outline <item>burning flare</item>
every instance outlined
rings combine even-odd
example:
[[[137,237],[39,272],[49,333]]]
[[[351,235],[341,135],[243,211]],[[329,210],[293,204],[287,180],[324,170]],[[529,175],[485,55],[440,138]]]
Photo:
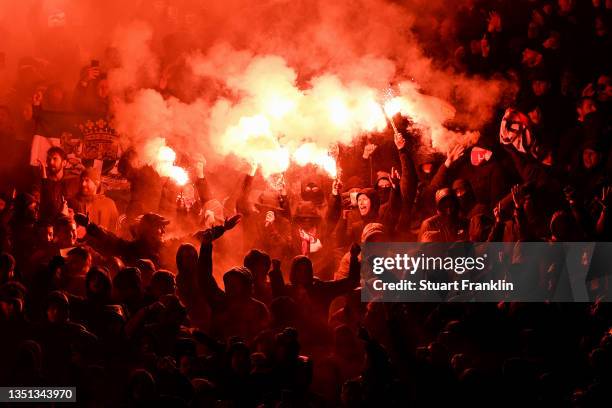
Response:
[[[159,148],[156,159],[155,166],[156,171],[162,176],[171,178],[177,185],[182,186],[186,185],[189,180],[188,172],[184,168],[174,165],[176,158],[176,154],[174,150],[169,147],[164,145]]]

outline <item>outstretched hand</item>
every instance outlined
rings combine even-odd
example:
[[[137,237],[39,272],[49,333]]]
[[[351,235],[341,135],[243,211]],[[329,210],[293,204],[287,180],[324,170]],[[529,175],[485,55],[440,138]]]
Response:
[[[224,224],[223,226],[225,231],[227,231],[233,229],[240,221],[243,215],[239,214],[235,214],[235,215],[225,219]]]
[[[514,205],[516,209],[522,208],[524,202],[524,198],[522,193],[521,190],[521,186],[517,184],[512,187],[511,192]]]
[[[89,219],[88,215],[81,213],[75,213],[73,217],[76,224],[83,227],[87,227],[89,224]]]
[[[355,257],[359,255],[361,251],[360,245],[356,243],[353,243],[350,249],[350,252],[351,256],[355,256]]]
[[[400,150],[405,147],[406,143],[406,141],[402,134],[398,132],[395,132],[394,135],[394,142],[398,150]]]
[[[447,154],[447,158],[444,164],[447,168],[449,167],[460,158],[462,157],[465,151],[465,146],[461,145],[455,145],[454,147],[449,150]]]
[[[390,173],[390,177],[393,188],[397,188],[399,185],[401,177],[399,171],[394,167],[392,167]]]

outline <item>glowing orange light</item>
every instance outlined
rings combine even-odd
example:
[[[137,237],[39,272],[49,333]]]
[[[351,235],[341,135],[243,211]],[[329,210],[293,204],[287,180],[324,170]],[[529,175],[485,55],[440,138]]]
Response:
[[[177,185],[182,186],[187,185],[189,178],[187,171],[181,167],[173,165],[176,159],[176,154],[174,150],[167,146],[161,146],[158,151],[157,157],[156,168],[157,172],[162,176],[171,178]]]

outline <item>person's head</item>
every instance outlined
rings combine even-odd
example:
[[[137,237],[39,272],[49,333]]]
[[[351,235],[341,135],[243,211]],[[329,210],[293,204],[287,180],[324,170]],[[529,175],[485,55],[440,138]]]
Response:
[[[14,257],[10,254],[5,252],[0,254],[0,285],[5,283],[14,279],[15,261]]]
[[[245,256],[243,261],[243,265],[250,270],[253,275],[255,282],[265,282],[268,272],[271,266],[271,260],[270,256],[266,253],[262,251],[255,249],[251,249]]]
[[[357,205],[359,212],[362,217],[373,217],[377,216],[380,204],[379,196],[376,190],[371,188],[366,188],[359,191],[357,195]]]
[[[597,105],[594,99],[590,97],[583,97],[578,100],[576,107],[577,116],[579,122],[584,122],[586,116],[589,114],[597,111]]]
[[[127,303],[127,304],[138,301],[143,297],[143,291],[140,271],[136,267],[127,267],[123,269],[114,277],[113,282],[114,297],[118,303]]]
[[[117,168],[120,174],[129,179],[131,178],[137,168],[138,169],[140,166],[139,159],[136,150],[132,149],[127,149],[122,155],[119,160],[117,164]]]
[[[604,15],[599,14],[595,17],[594,21],[594,25],[595,33],[598,37],[603,37],[607,36],[609,31],[608,28]]]
[[[378,192],[381,203],[386,203],[389,199],[391,193],[392,185],[391,181],[390,174],[385,172],[379,172],[375,186],[375,188]]]
[[[110,86],[109,81],[106,75],[101,75],[100,79],[97,84],[97,91],[98,95],[101,99],[105,99],[109,97],[110,93]]]
[[[561,39],[559,32],[553,31],[543,43],[543,47],[550,50],[556,50],[560,48],[560,37]]]
[[[299,310],[297,305],[291,297],[285,296],[278,296],[271,301],[270,305],[271,327],[281,328],[293,325],[299,318]]]
[[[49,148],[47,152],[46,162],[48,174],[54,176],[59,176],[63,175],[63,171],[66,165],[67,161],[67,154],[62,148],[57,146],[52,146],[54,147]]]
[[[61,109],[65,94],[63,89],[60,83],[54,83],[49,86],[46,91],[44,95],[44,105],[47,109],[52,110],[56,110]]]
[[[83,247],[76,247],[68,251],[66,259],[65,270],[67,276],[85,276],[89,270],[91,266],[92,259],[91,255],[87,249]]]
[[[52,224],[46,224],[41,227],[39,231],[40,233],[39,239],[42,244],[49,244],[53,242],[54,240],[54,229]]]
[[[435,198],[436,206],[438,214],[439,214],[452,219],[457,217],[459,209],[459,204],[457,198],[452,190],[448,188],[443,188],[436,191]]]
[[[156,386],[154,378],[149,372],[144,369],[137,369],[131,374],[128,385],[129,400],[134,402],[152,404],[157,396]]]
[[[177,269],[179,274],[194,274],[197,268],[198,254],[197,249],[191,244],[183,244],[177,249],[176,259]]]
[[[55,222],[53,228],[54,238],[54,242],[61,248],[66,248],[75,246],[77,239],[77,228],[76,224],[72,218],[65,216],[60,216]]]
[[[144,288],[150,284],[153,274],[157,271],[155,265],[150,259],[140,259],[136,261],[134,266],[139,270],[141,274],[141,279]],[[122,269],[126,266],[122,264],[116,268],[116,272]],[[119,261],[122,261],[118,258],[115,258]]]
[[[522,63],[529,68],[534,68],[542,63],[543,57],[541,53],[531,48],[524,48],[522,55]]]
[[[111,299],[112,285],[110,277],[108,272],[104,267],[95,266],[90,268],[86,276],[86,293],[87,299],[104,303],[109,303]]]
[[[299,357],[300,347],[297,330],[293,328],[285,328],[282,332],[277,334],[275,340],[275,360],[282,365],[282,364],[294,361]]]
[[[176,283],[174,274],[169,271],[165,270],[159,270],[153,274],[150,285],[150,293],[154,299],[159,299],[161,296],[169,294],[175,294],[176,290]]]
[[[162,216],[154,213],[146,213],[141,217],[137,226],[137,239],[143,240],[149,244],[155,246],[159,245],[164,240],[166,226],[171,222]]]
[[[38,202],[35,196],[27,193],[22,192],[17,195],[14,202],[15,218],[19,220],[21,224],[22,223],[32,222],[38,220],[39,211],[39,207]]]
[[[585,141],[583,145],[582,158],[583,165],[585,169],[592,169],[597,168],[601,164],[602,160],[602,151],[601,146],[599,141],[594,139],[590,139]]]
[[[311,181],[301,185],[301,199],[305,201],[309,201],[317,204],[321,204],[324,200],[324,193],[320,186],[314,182]]]
[[[557,4],[559,12],[561,15],[565,15],[570,14],[574,7],[574,0],[557,0]]]
[[[248,347],[242,342],[237,342],[230,345],[228,352],[230,363],[230,365],[232,372],[240,376],[245,376],[249,374],[251,368],[250,351]]]
[[[602,102],[606,102],[612,100],[612,76],[603,74],[599,76],[597,80],[597,97],[598,101]]]
[[[245,266],[238,266],[231,269],[223,275],[223,279],[226,295],[232,299],[242,300],[248,298],[250,298],[252,293],[253,279],[251,272]]]
[[[290,280],[293,285],[303,287],[310,287],[313,282],[313,267],[312,262],[307,256],[299,255],[294,257],[292,261],[290,273]]]
[[[80,188],[80,192],[83,196],[88,197],[94,196],[98,191],[99,186],[101,181],[101,175],[99,170],[95,168],[85,168],[81,174],[80,179],[81,183]]]
[[[63,292],[59,291],[54,291],[49,294],[47,298],[46,309],[46,317],[48,322],[53,323],[66,323],[69,319],[69,302],[67,296]]]
[[[458,179],[453,182],[452,189],[456,198],[457,198],[461,210],[468,212],[475,203],[476,198],[473,190],[471,185],[468,180],[462,179]]]
[[[369,223],[365,225],[361,235],[361,243],[381,242],[385,242],[387,237],[385,231],[384,225],[380,223]]]
[[[551,218],[550,224],[551,240],[553,241],[568,242],[575,241],[577,237],[576,231],[579,230],[574,218],[573,215],[565,211],[556,211]]]
[[[531,83],[532,90],[535,96],[542,96],[546,94],[549,90],[550,88],[550,82],[547,78],[543,77],[539,77],[532,80]]]

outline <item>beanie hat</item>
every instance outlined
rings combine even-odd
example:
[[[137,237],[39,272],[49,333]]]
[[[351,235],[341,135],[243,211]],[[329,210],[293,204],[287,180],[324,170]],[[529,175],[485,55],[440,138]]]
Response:
[[[358,202],[360,195],[366,195],[370,200],[371,206],[370,210],[370,214],[374,215],[378,215],[378,211],[380,206],[380,200],[379,196],[374,188],[364,188],[359,191],[356,198]]]
[[[92,167],[88,167],[83,170],[81,174],[81,179],[86,178],[88,178],[93,181],[96,185],[97,186],[100,184],[101,180],[101,173],[99,169]]]
[[[368,223],[364,228],[361,237],[361,242],[364,243],[370,241],[373,237],[377,235],[381,235],[385,233],[384,225],[380,223]]]

